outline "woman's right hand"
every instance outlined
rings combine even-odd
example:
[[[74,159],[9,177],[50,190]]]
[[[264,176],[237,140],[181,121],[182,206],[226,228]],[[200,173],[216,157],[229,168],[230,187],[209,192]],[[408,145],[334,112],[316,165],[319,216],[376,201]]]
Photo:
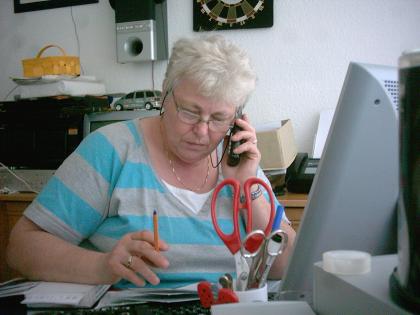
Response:
[[[154,236],[152,232],[145,230],[139,232],[129,233],[123,236],[114,247],[111,252],[107,253],[105,257],[106,274],[108,275],[110,283],[115,283],[123,278],[131,282],[137,286],[144,286],[147,281],[154,285],[159,284],[160,280],[150,267],[163,268],[169,267],[169,262],[166,258],[160,251],[156,251],[154,247]],[[169,248],[166,242],[159,240],[159,249],[165,252]]]

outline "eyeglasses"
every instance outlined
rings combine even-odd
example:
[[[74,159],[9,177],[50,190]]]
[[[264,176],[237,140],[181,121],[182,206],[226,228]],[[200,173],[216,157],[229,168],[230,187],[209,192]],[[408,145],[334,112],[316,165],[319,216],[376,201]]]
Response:
[[[223,120],[213,119],[203,120],[200,115],[190,111],[177,104],[173,90],[171,92],[177,112],[177,116],[179,120],[186,124],[193,125],[203,122],[208,125],[209,130],[216,132],[226,132],[228,128],[232,125],[234,119],[229,119]]]

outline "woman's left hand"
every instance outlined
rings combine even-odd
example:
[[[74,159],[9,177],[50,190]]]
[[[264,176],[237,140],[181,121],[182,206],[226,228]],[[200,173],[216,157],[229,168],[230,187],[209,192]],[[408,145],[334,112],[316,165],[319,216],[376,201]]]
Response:
[[[242,118],[243,119],[237,118],[236,123],[242,130],[232,135],[231,140],[234,141],[239,141],[243,142],[234,150],[234,153],[240,154],[240,163],[236,166],[232,167],[227,165],[227,154],[225,155],[223,163],[223,173],[226,178],[236,178],[242,185],[248,178],[256,176],[259,163],[261,159],[261,154],[257,146],[257,138],[255,128],[250,123],[247,115],[245,113]],[[228,137],[224,139],[226,144]]]

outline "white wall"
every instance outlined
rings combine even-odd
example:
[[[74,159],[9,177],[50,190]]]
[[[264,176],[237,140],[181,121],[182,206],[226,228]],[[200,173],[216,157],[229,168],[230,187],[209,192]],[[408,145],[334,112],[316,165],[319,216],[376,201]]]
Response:
[[[272,28],[221,31],[220,33],[241,45],[250,53],[259,77],[258,87],[246,109],[255,124],[291,118],[299,151],[311,152],[313,139],[320,110],[335,107],[349,61],[395,65],[402,51],[420,47],[420,0],[274,0],[274,24]],[[78,55],[78,47],[71,12],[74,17],[80,45],[80,55],[84,74],[93,75],[105,82],[108,92],[127,92],[134,89],[152,87],[152,63],[116,64],[114,13],[107,0],[100,0],[99,4],[85,5],[17,14],[13,14],[13,1],[0,1],[0,99],[4,99],[15,85],[8,77],[22,75],[21,59],[34,57],[41,47],[49,43],[55,43],[63,47],[69,55]],[[192,0],[168,0],[169,47],[180,36],[198,36],[192,29]],[[166,60],[154,64],[154,84],[160,88],[166,65]]]

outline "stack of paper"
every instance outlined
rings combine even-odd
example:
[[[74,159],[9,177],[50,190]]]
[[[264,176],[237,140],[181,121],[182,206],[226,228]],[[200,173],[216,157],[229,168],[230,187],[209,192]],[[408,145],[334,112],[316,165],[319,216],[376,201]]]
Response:
[[[199,300],[196,284],[181,288],[171,289],[136,288],[107,292],[111,285],[93,285],[58,282],[30,282],[23,279],[16,279],[0,284],[0,298],[5,296],[24,295],[24,299],[21,303],[26,304],[29,309],[52,308],[92,308],[97,301],[96,309],[113,306],[151,302],[170,303]]]
[[[162,303],[172,303],[199,300],[197,290],[179,289],[164,289],[142,288],[135,288],[133,289],[128,289],[120,291],[110,291],[105,294],[99,302],[96,309],[113,306],[137,303],[157,302]]]
[[[62,307],[92,307],[108,289],[111,285],[93,285],[57,282],[38,282],[36,286],[28,290],[25,294],[25,299],[21,302],[31,308]]]
[[[0,298],[2,297],[6,297],[18,295],[23,295],[30,289],[34,287],[38,283],[34,282],[26,281],[25,279],[21,278],[17,278],[1,283],[0,284]]]
[[[44,76],[35,78],[11,78],[15,83],[19,85],[16,94],[17,98],[32,98],[65,95],[75,96],[96,95],[102,95],[106,94],[105,85],[100,81],[96,80],[96,78],[91,76],[75,76],[53,75]]]

